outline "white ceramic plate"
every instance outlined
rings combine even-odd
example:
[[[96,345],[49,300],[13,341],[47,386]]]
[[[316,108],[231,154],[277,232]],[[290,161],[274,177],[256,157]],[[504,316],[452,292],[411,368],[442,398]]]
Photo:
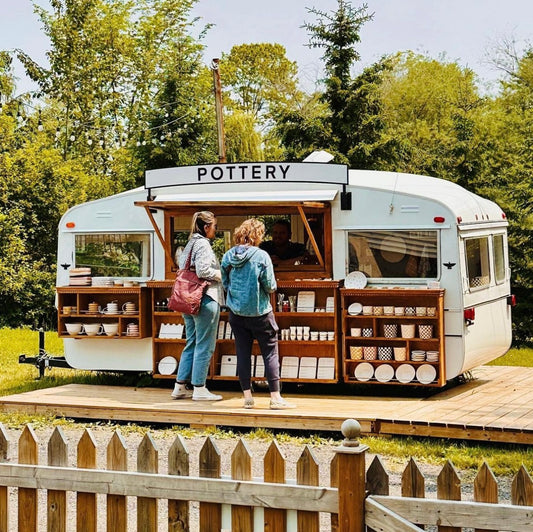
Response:
[[[434,366],[428,364],[424,364],[419,367],[416,372],[416,376],[418,381],[423,384],[428,384],[434,381],[436,377],[436,370]]]
[[[357,315],[362,313],[363,307],[361,303],[355,302],[351,304],[350,304],[347,310],[348,310],[348,314],[353,315]]]
[[[391,380],[394,376],[394,369],[391,365],[387,364],[380,364],[375,370],[374,374],[376,379],[380,382],[387,382]]]
[[[344,284],[345,288],[355,289],[359,289],[364,288],[367,284],[367,279],[366,275],[362,272],[358,271],[355,271],[348,274],[344,280]]]
[[[374,374],[374,369],[371,363],[364,362],[363,363],[359,363],[356,367],[354,372],[354,376],[357,380],[362,381],[367,381],[371,379]]]
[[[414,378],[416,373],[414,367],[409,364],[402,364],[396,368],[396,376],[397,380],[401,383],[407,383],[411,382]]]
[[[177,365],[177,361],[174,357],[170,356],[165,356],[158,364],[158,370],[161,375],[170,375],[176,371]]]

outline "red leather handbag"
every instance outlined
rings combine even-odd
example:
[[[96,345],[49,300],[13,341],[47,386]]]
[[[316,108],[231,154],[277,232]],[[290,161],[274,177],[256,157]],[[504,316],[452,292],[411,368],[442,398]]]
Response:
[[[187,314],[198,314],[200,307],[202,298],[205,291],[209,284],[207,280],[199,278],[194,271],[190,269],[191,258],[194,246],[193,244],[185,265],[183,269],[178,270],[170,299],[169,298],[168,308],[173,311],[178,311]]]

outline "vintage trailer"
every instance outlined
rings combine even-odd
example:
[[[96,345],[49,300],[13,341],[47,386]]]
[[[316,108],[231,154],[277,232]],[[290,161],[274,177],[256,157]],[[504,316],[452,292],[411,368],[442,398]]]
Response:
[[[280,329],[280,351],[282,380],[300,383],[378,383],[436,387],[505,353],[511,344],[511,301],[506,216],[497,205],[447,181],[430,177],[387,172],[349,170],[343,165],[305,162],[217,164],[146,171],[146,186],[71,208],[62,218],[59,229],[57,288],[58,334],[64,338],[65,356],[71,367],[90,370],[153,372],[154,377],[175,379],[176,364],[185,343],[182,318],[165,307],[176,269],[175,257],[187,240],[192,214],[198,210],[212,210],[217,216],[218,230],[213,249],[220,255],[231,246],[232,231],[247,217],[259,216],[269,225],[279,217],[291,222],[292,240],[306,244],[306,256],[292,264],[275,264],[278,292],[271,297]],[[210,380],[235,380],[235,351],[226,312],[222,312],[216,349],[209,374]],[[262,381],[263,371],[260,355],[255,357],[255,378]]]

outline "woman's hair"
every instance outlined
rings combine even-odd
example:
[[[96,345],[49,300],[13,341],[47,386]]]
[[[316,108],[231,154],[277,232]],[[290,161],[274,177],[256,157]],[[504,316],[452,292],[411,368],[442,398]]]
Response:
[[[237,245],[244,245],[248,244],[253,246],[257,246],[262,242],[265,232],[265,226],[259,219],[251,218],[244,221],[234,232],[234,243]]]
[[[201,211],[194,213],[192,219],[190,236],[195,233],[197,233],[206,237],[205,226],[213,223],[215,223],[216,216],[212,212],[208,211]]]

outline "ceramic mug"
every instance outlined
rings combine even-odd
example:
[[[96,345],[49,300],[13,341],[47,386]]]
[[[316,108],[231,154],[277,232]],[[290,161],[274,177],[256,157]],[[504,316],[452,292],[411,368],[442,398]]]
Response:
[[[114,336],[118,334],[118,332],[119,324],[115,322],[116,323],[104,323],[103,325],[103,329],[104,333],[108,336]]]
[[[82,328],[82,324],[80,323],[66,323],[65,326],[67,331],[69,335],[77,335],[81,333]]]

